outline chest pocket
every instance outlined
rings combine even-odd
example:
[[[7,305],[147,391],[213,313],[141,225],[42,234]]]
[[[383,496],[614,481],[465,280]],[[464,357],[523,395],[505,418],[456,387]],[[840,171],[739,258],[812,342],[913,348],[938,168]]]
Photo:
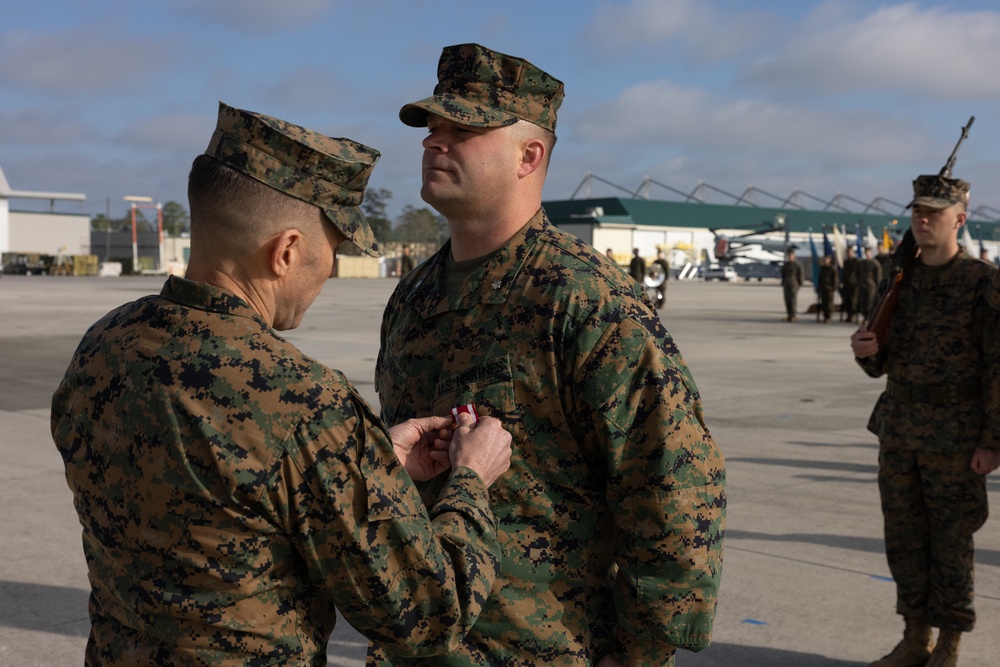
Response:
[[[514,380],[509,357],[504,356],[464,369],[442,375],[436,386],[432,414],[448,414],[452,407],[469,403],[475,404],[479,415],[497,418],[512,436],[512,456],[510,469],[489,489],[491,504],[494,508],[521,502],[537,486],[533,472],[536,468],[536,455],[525,434],[523,416],[516,399]]]

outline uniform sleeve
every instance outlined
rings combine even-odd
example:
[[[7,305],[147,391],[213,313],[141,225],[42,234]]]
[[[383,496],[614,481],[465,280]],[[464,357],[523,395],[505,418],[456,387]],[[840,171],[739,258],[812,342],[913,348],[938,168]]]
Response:
[[[866,374],[876,379],[885,373],[884,366],[886,354],[881,350],[873,357],[867,357],[863,358],[855,357],[856,362]]]
[[[607,493],[619,534],[615,556],[618,571],[613,584],[616,621],[615,658],[625,666],[665,664],[677,646],[697,652],[710,644],[721,573],[726,501],[724,459],[704,424],[698,391],[675,346],[653,313],[620,318],[610,326],[589,328],[578,343],[582,361],[574,385],[582,400],[581,421],[606,453],[609,473]]]
[[[983,309],[981,340],[983,345],[983,404],[985,412],[980,447],[992,450],[1000,450],[1000,270],[993,273],[992,285],[987,291],[986,301],[988,307]]]
[[[474,471],[466,468],[454,469],[429,514],[393,450],[388,436],[363,399],[349,391],[339,406],[328,406],[311,419],[306,415],[281,468],[288,526],[314,585],[325,589],[344,617],[360,632],[390,653],[409,656],[437,655],[455,647],[476,620],[499,571],[500,551],[485,484]]]

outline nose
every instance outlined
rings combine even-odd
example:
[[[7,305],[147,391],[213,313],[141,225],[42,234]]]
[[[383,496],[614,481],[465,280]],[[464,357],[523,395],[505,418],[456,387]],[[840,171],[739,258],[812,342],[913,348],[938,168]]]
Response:
[[[429,131],[423,140],[422,143],[423,148],[427,150],[435,150],[443,152],[447,152],[447,143],[444,134],[439,127]]]

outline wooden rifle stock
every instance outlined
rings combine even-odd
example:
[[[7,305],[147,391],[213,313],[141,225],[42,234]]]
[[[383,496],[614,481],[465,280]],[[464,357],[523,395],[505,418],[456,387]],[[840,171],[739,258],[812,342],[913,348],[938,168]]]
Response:
[[[891,263],[892,271],[887,280],[887,286],[873,310],[868,322],[868,330],[874,333],[880,349],[884,349],[888,335],[889,327],[894,316],[898,303],[900,291],[904,281],[910,274],[919,250],[911,231],[908,229],[899,245],[893,253]]]

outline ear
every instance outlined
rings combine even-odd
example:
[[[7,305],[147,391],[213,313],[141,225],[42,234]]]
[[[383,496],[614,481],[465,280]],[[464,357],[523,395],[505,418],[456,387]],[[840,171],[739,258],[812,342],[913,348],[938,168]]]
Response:
[[[517,175],[522,178],[528,176],[538,170],[544,162],[546,155],[546,148],[544,142],[536,138],[529,138],[524,141],[521,150],[521,158],[518,168]]]
[[[298,260],[305,239],[299,230],[291,228],[283,231],[272,239],[268,246],[268,266],[274,275],[280,277],[286,275],[291,268]]]
[[[963,211],[957,214],[956,219],[956,223],[955,228],[960,229],[964,225],[967,220],[967,212]]]

